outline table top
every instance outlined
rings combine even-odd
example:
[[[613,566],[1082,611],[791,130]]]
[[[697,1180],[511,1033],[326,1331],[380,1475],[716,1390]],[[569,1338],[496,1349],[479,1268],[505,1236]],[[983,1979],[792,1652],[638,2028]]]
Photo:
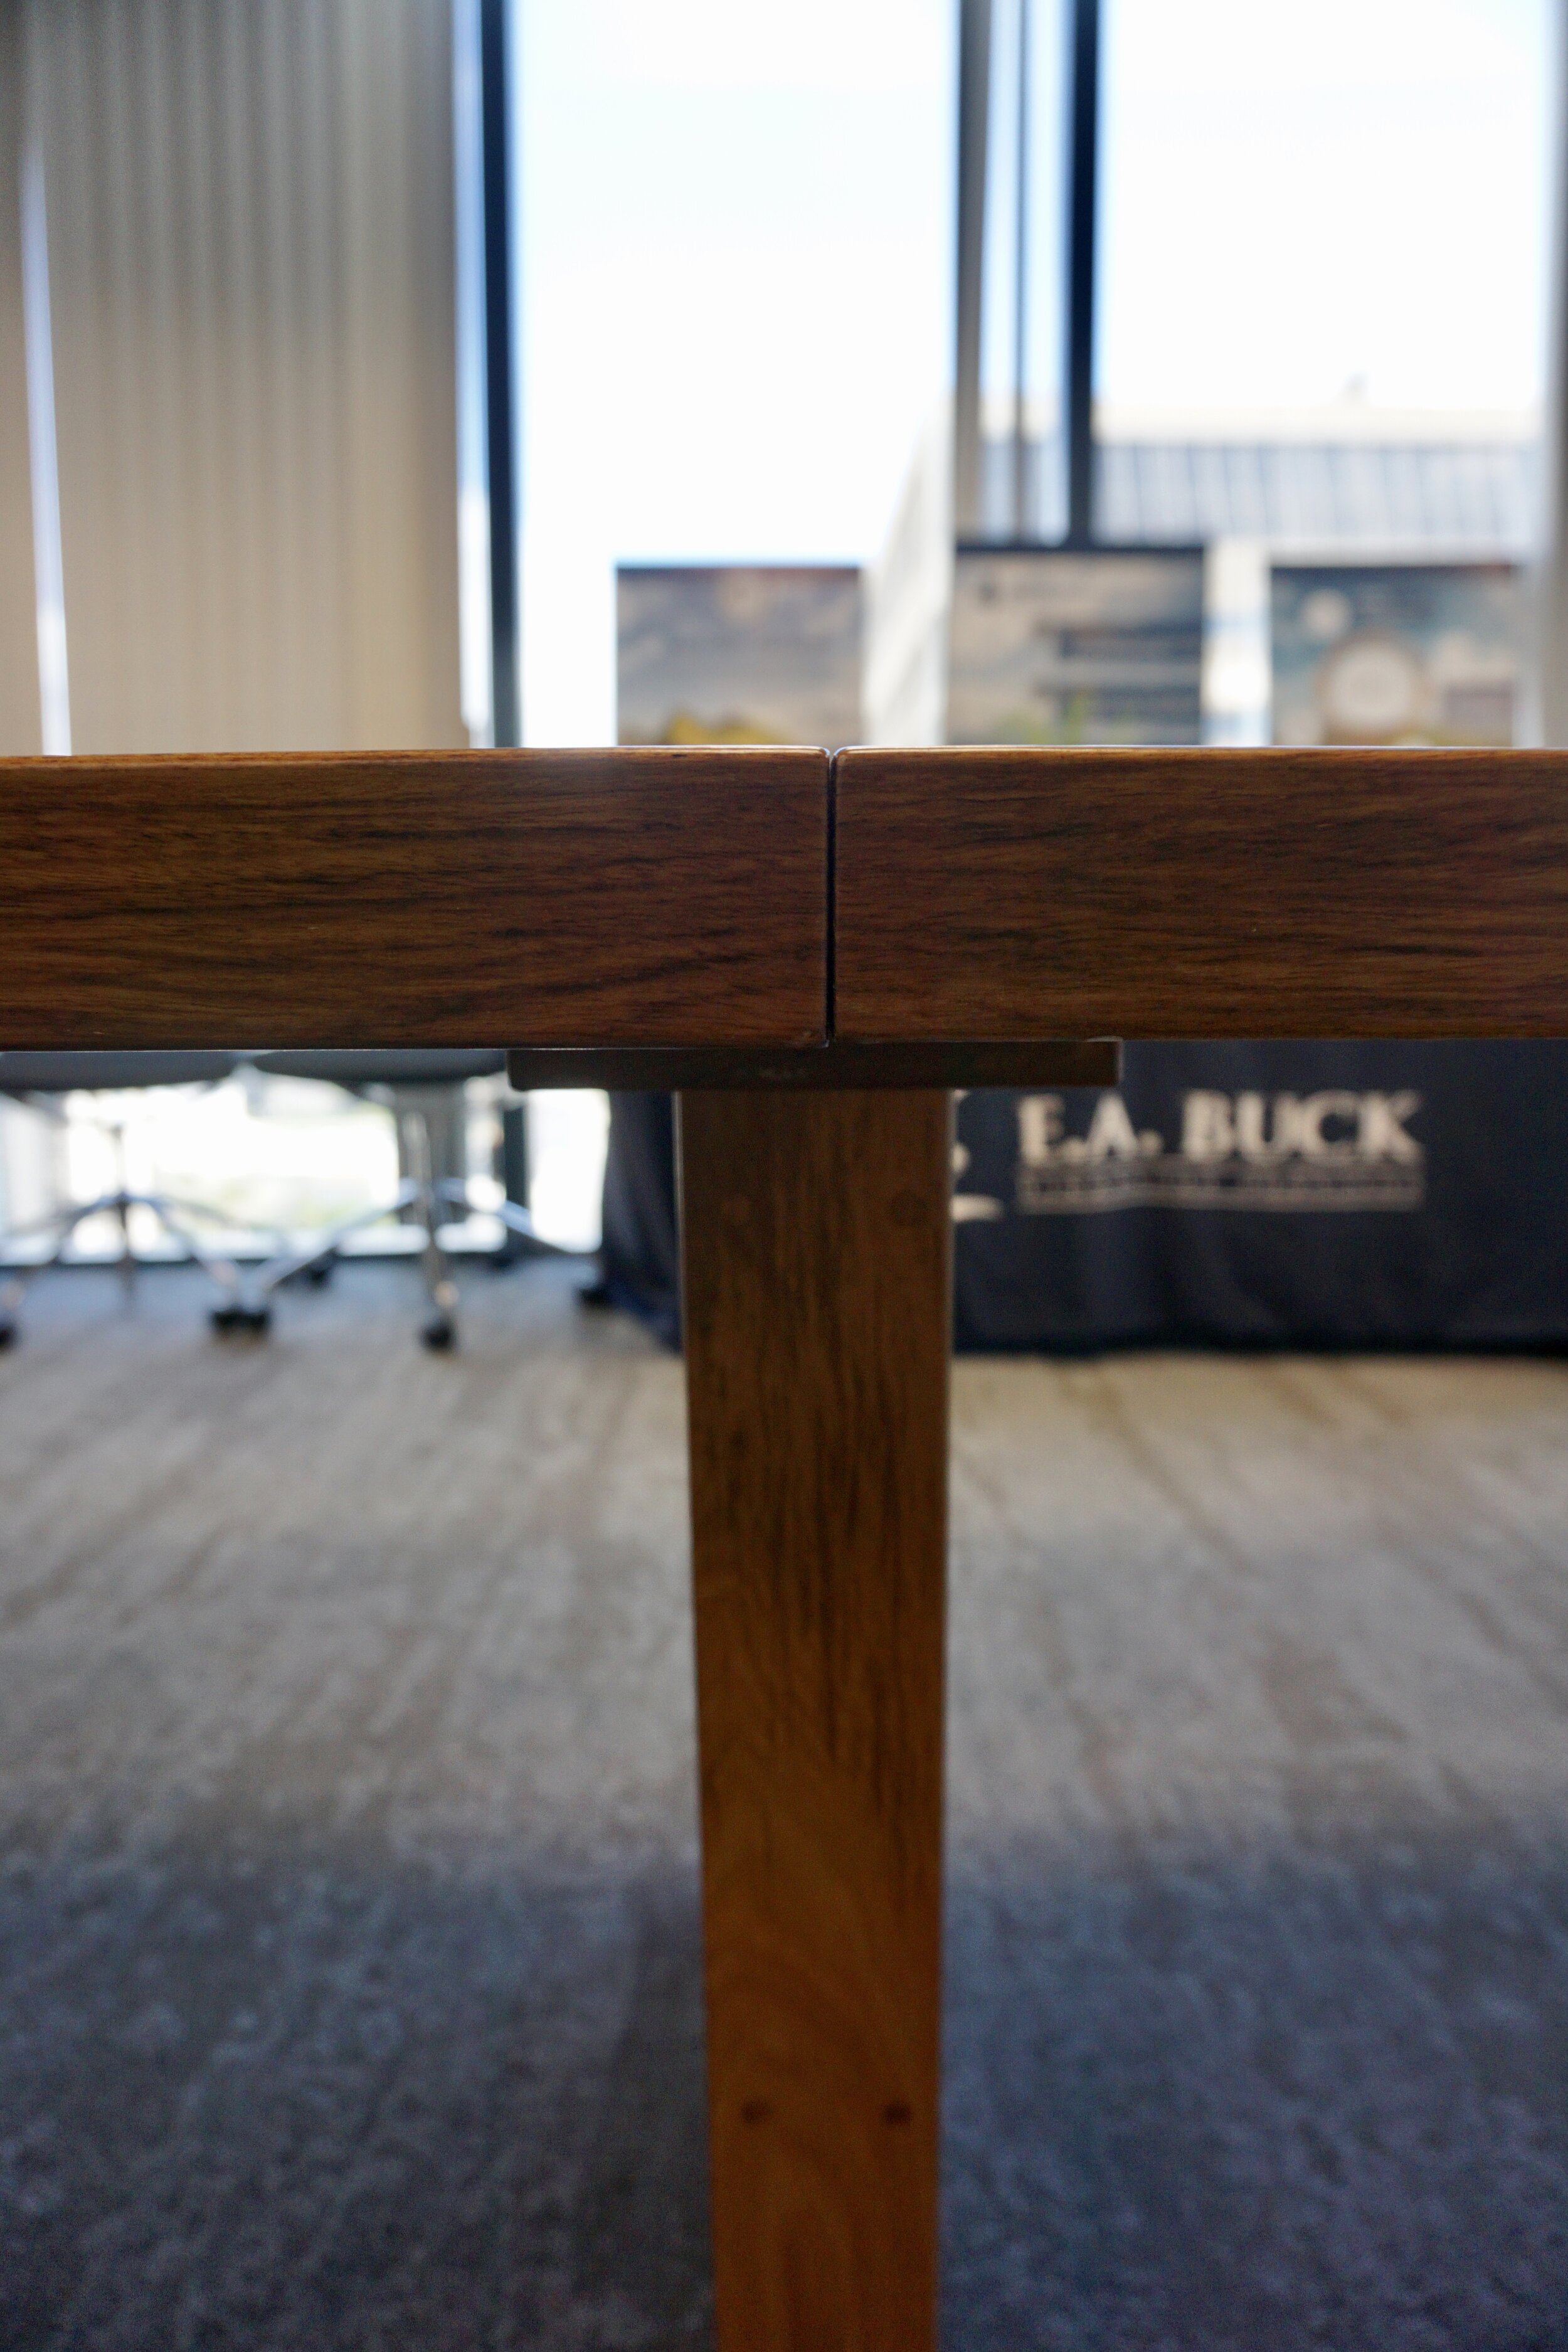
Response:
[[[1549,1035],[1568,1033],[1568,754],[1543,751],[860,750],[721,748],[0,761],[0,1043],[10,1048],[506,1045],[534,1083],[800,1084],[832,1068],[841,1084],[1003,1084],[1056,1066],[1103,1083],[1114,1037]]]
[[[8,1047],[271,1046],[809,1045],[826,1036],[828,761],[819,751],[681,749],[31,761],[0,763],[0,1039]]]

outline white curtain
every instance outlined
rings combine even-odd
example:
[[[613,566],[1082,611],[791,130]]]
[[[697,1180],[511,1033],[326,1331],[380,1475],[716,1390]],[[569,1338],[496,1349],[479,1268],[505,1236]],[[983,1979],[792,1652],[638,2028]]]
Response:
[[[457,541],[451,27],[447,0],[0,0],[26,54],[28,126],[43,157],[71,743],[76,752],[443,746],[460,743]],[[0,692],[10,748],[37,747],[36,656],[30,746],[25,745],[7,634],[26,530],[13,491],[10,231],[0,226],[0,478],[5,544],[0,570]]]
[[[18,8],[0,0],[0,757],[37,753],[42,749],[30,481],[21,235],[21,180],[24,138],[22,16]]]

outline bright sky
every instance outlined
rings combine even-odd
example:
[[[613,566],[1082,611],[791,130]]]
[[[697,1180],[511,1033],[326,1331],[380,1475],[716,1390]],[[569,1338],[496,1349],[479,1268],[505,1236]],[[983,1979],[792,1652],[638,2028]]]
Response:
[[[531,741],[607,740],[613,730],[613,566],[617,560],[866,560],[878,552],[919,431],[946,391],[951,365],[954,0],[515,0],[521,28],[526,728]],[[1542,382],[1549,0],[1106,0],[1100,392],[1117,404],[1222,406],[1320,402],[1358,378],[1373,402],[1441,406],[1531,406]],[[1059,0],[1036,0],[1035,373],[1053,390],[1059,155],[1049,135],[1059,82]],[[1005,311],[988,328],[988,369],[1007,374]],[[999,47],[1014,39],[1017,0],[994,0]]]
[[[1546,212],[1550,0],[1108,0],[1100,389],[1108,398],[1145,403],[1305,403],[1331,398],[1355,377],[1380,404],[1524,407],[1541,397]]]

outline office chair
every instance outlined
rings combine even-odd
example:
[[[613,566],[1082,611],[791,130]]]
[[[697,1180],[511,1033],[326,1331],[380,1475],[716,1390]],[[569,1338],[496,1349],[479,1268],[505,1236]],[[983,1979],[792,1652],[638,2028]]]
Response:
[[[122,1126],[110,1126],[119,1177],[113,1188],[82,1205],[65,1205],[29,1224],[0,1232],[0,1264],[12,1257],[16,1245],[52,1235],[52,1243],[40,1259],[16,1266],[0,1280],[0,1349],[13,1344],[19,1334],[18,1314],[26,1291],[40,1275],[58,1265],[79,1225],[105,1213],[118,1219],[121,1240],[119,1269],[127,1290],[133,1284],[138,1263],[130,1234],[130,1212],[138,1207],[148,1209],[224,1295],[214,1318],[228,1318],[227,1328],[259,1328],[238,1267],[207,1249],[189,1220],[226,1221],[220,1212],[161,1192],[132,1191],[126,1175]],[[64,1120],[59,1097],[71,1091],[110,1091],[216,1084],[232,1074],[237,1056],[220,1052],[0,1052],[0,1091],[47,1118]]]
[[[262,1268],[250,1286],[251,1328],[265,1328],[274,1292],[296,1279],[324,1281],[344,1240],[390,1216],[416,1223],[424,1233],[418,1257],[429,1310],[419,1337],[431,1350],[445,1350],[456,1346],[458,1292],[448,1259],[438,1240],[440,1227],[473,1212],[467,1178],[450,1171],[454,1155],[438,1153],[435,1139],[458,1113],[462,1089],[469,1079],[500,1075],[505,1070],[505,1052],[454,1049],[363,1049],[262,1052],[251,1057],[255,1067],[266,1075],[320,1081],[388,1104],[397,1119],[403,1175],[394,1198],[342,1222],[303,1249],[279,1257]],[[537,1237],[526,1210],[508,1199],[493,1209],[515,1240],[510,1255],[568,1255]],[[213,1311],[215,1327],[233,1328],[232,1310],[222,1307]]]

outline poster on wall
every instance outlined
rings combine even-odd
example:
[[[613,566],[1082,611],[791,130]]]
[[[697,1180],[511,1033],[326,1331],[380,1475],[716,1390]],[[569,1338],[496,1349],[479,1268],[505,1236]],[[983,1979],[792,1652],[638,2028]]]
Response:
[[[617,569],[617,738],[621,743],[794,743],[837,749],[861,738],[862,597],[860,572],[855,566],[622,566]]]
[[[1525,618],[1519,567],[1499,564],[1276,565],[1271,568],[1270,622],[1274,741],[1297,745],[1509,746],[1517,740]]]
[[[1201,668],[1204,607],[1204,560],[1201,549],[1067,551],[962,547],[956,558],[951,625],[947,738],[951,743],[1081,744],[1193,744],[1201,740]]]

